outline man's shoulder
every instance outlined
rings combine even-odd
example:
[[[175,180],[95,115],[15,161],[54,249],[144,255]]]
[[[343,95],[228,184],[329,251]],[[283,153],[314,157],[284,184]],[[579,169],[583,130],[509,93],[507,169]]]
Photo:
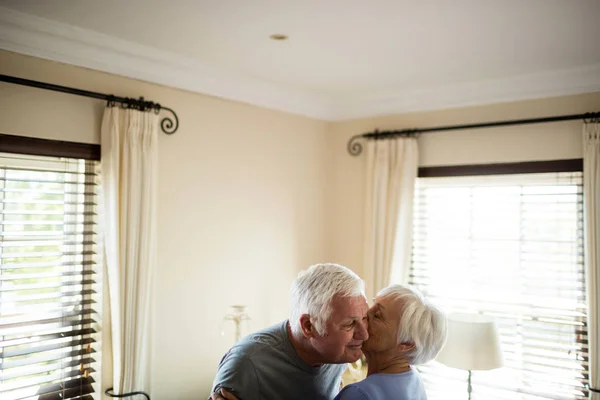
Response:
[[[286,342],[284,341],[288,340],[285,327],[287,322],[285,321],[248,335],[230,349],[230,353],[251,358],[257,355],[265,354],[263,352],[279,352],[285,348]]]

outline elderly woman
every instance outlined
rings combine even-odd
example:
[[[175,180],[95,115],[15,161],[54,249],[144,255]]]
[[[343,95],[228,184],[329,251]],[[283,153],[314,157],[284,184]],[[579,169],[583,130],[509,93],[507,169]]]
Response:
[[[424,298],[422,294],[415,289],[399,285],[391,285],[378,293],[368,313],[368,340],[363,343],[362,349],[368,363],[367,379],[347,386],[336,396],[335,400],[426,400],[427,398],[422,381],[413,366],[427,362],[435,358],[445,342],[447,330],[446,318],[443,312]]]

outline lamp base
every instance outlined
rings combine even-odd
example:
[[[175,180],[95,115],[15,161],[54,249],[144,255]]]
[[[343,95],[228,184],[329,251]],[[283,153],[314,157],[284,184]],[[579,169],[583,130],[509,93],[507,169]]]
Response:
[[[468,389],[467,387],[468,395],[468,400],[471,400],[472,386],[472,371],[470,370],[468,370]]]

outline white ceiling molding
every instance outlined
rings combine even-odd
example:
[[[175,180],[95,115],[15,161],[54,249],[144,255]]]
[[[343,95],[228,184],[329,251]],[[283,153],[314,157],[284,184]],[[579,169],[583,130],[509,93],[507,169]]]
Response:
[[[0,7],[0,48],[6,50],[128,77],[268,108],[325,120],[338,120],[497,103],[600,91],[600,64],[581,68],[490,80],[460,83],[438,87],[409,89],[403,88],[385,93],[378,93],[362,97],[332,98],[307,91],[246,76],[234,71],[219,69],[195,59],[151,48],[103,34]]]
[[[6,50],[50,60],[88,68],[127,77],[246,103],[277,110],[323,119],[328,119],[331,114],[331,101],[307,92],[240,75],[232,71],[226,71],[206,65],[194,59],[144,46],[92,31],[34,16],[6,8],[0,6],[0,48]]]
[[[408,90],[401,92],[383,93],[337,103],[332,119],[340,120],[423,111],[482,105],[533,99],[540,99],[568,95],[596,92],[600,92],[600,64],[585,67],[566,70],[552,71],[527,75],[515,76],[508,78],[467,82],[423,89]]]

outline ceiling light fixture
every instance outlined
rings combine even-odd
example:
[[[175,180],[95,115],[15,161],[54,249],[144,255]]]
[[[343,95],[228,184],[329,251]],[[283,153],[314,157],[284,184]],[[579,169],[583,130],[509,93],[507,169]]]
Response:
[[[280,41],[287,40],[288,38],[288,36],[284,34],[272,34],[271,36],[270,34],[270,39],[273,40]]]

